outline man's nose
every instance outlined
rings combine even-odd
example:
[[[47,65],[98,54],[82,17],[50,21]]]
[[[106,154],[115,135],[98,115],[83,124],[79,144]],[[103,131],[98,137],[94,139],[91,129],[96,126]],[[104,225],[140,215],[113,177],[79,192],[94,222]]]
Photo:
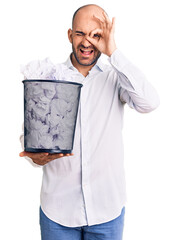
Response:
[[[85,48],[87,48],[91,46],[91,43],[85,38],[87,37],[84,37],[81,43],[81,45]]]

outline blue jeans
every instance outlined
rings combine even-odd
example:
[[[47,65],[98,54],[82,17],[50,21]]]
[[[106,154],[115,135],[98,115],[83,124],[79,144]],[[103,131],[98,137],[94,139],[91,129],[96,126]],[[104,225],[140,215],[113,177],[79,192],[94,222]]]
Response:
[[[87,226],[77,227],[66,227],[54,222],[47,217],[40,208],[40,220],[41,234],[42,240],[122,240],[123,231],[124,223],[125,208],[123,208],[120,216],[111,221],[104,223],[91,226],[85,225]]]

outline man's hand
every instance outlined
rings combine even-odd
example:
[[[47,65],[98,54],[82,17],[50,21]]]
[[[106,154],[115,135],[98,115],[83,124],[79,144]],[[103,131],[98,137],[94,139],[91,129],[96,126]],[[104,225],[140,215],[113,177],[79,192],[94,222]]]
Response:
[[[103,12],[104,19],[96,16],[93,17],[99,22],[100,26],[100,29],[95,29],[89,34],[91,35],[86,37],[88,41],[96,47],[100,52],[105,54],[110,57],[117,47],[116,46],[114,38],[115,22],[115,18],[112,19],[112,23],[109,18],[105,12]]]
[[[44,165],[49,162],[55,159],[67,156],[73,156],[73,154],[67,154],[59,153],[55,154],[43,153],[45,152],[41,153],[36,153],[26,152],[24,151],[19,154],[20,157],[24,157],[26,156],[31,158],[33,162],[37,164],[42,166],[43,165]]]

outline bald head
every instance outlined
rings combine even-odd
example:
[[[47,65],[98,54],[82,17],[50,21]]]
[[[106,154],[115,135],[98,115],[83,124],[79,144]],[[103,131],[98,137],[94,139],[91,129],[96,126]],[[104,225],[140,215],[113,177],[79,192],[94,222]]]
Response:
[[[72,27],[73,29],[74,22],[76,19],[76,17],[80,12],[85,11],[91,12],[92,16],[94,12],[100,12],[98,13],[102,12],[100,13],[104,12],[106,13],[104,10],[104,9],[97,5],[93,4],[87,4],[89,5],[85,5],[77,9],[74,13],[72,20]]]
[[[68,29],[68,36],[69,40],[72,45],[73,54],[72,55],[72,62],[75,67],[80,71],[85,71],[84,77],[86,74],[97,61],[101,54],[101,52],[88,40],[87,39],[93,31],[94,31],[101,28],[101,23],[100,19],[104,19],[104,10],[100,7],[99,6],[94,4],[89,4],[91,5],[86,5],[81,7],[77,9],[73,16],[72,29]],[[97,39],[98,38],[100,38],[100,34],[95,33],[93,37]]]

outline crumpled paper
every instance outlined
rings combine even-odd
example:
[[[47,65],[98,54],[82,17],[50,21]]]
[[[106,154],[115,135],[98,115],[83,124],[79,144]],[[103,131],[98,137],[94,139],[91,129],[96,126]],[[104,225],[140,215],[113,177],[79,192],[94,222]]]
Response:
[[[56,71],[55,66],[50,60],[51,59],[47,58],[43,60],[32,61],[30,62],[26,65],[21,66],[20,72],[24,75],[24,79],[37,79],[52,80],[54,79],[54,75],[55,71]]]

